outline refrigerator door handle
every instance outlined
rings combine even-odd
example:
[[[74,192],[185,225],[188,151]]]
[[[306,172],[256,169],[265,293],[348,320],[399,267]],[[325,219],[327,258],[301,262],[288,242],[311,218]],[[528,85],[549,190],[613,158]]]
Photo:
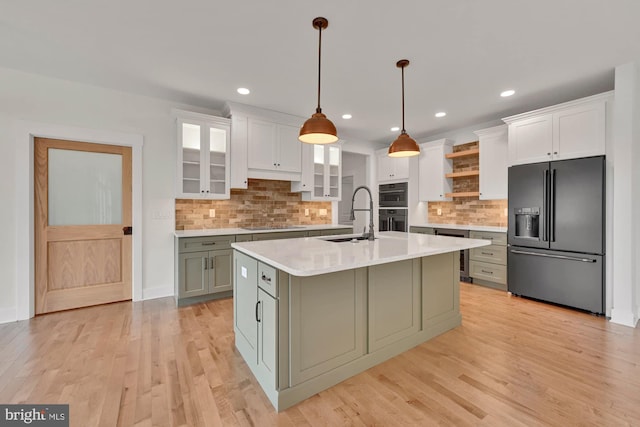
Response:
[[[548,180],[549,173],[548,169],[544,171],[543,182],[543,197],[542,216],[542,220],[541,241],[548,241],[548,214],[547,216],[548,208],[548,186],[549,178]]]
[[[545,254],[534,252],[524,251],[511,249],[511,253],[517,254],[530,255],[542,257],[554,258],[559,259],[576,261],[594,263],[597,261],[595,259],[583,258],[560,255]]]
[[[556,190],[555,192],[556,186],[556,169],[552,169],[551,172],[550,195],[549,214],[550,224],[549,222],[550,238],[548,239],[552,242],[555,242],[555,196]]]

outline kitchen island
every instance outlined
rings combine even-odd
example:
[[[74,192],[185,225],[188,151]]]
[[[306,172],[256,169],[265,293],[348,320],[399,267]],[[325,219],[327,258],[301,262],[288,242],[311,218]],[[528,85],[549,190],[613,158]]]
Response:
[[[277,411],[283,410],[323,390],[461,324],[459,308],[459,250],[489,245],[489,241],[409,233],[383,232],[374,241],[362,240],[350,241],[343,236],[335,236],[337,242],[330,237],[301,238],[276,241],[233,243],[234,253],[234,321],[235,345]]]

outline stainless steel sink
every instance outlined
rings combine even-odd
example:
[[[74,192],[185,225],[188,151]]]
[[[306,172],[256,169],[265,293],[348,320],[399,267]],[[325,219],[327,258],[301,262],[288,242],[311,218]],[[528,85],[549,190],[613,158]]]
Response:
[[[321,239],[330,242],[334,242],[338,243],[343,242],[351,242],[356,243],[362,240],[368,240],[368,237],[358,236],[356,237],[345,237],[335,238]]]

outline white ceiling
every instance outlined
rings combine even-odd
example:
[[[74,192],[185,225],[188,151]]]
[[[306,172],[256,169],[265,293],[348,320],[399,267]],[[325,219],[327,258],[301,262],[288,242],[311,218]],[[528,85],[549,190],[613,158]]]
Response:
[[[640,0],[404,0],[388,1],[329,0],[317,1],[293,0],[55,0],[0,0],[0,66],[216,109],[229,100],[306,117],[313,113],[316,105],[317,54],[318,32],[310,24],[315,16],[325,16],[330,25],[323,33],[322,83],[322,110],[336,124],[340,137],[383,143],[396,138],[390,127],[401,123],[400,71],[394,64],[404,57],[412,62],[405,71],[407,132],[416,139],[613,89],[614,66],[640,59]],[[518,92],[512,98],[499,98],[500,91],[511,88]],[[235,93],[240,85],[253,90],[248,97]],[[434,118],[437,110],[449,113],[443,120]],[[354,116],[348,122],[340,117],[347,112]]]

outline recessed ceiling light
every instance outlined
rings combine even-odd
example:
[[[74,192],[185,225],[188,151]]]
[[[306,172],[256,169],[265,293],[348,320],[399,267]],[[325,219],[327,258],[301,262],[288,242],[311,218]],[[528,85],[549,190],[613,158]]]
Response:
[[[448,114],[445,112],[437,112],[435,115],[435,117],[440,118],[444,117]]]
[[[400,129],[399,127],[395,126],[393,127],[392,127],[389,129],[393,132],[399,131]]]
[[[511,96],[515,94],[515,90],[506,90],[502,92],[501,92],[500,96],[503,97],[507,97]]]
[[[242,95],[248,95],[250,92],[250,90],[242,87],[237,89],[237,92]]]
[[[343,114],[342,117],[344,119],[351,119],[352,117],[352,115],[350,114]]]

